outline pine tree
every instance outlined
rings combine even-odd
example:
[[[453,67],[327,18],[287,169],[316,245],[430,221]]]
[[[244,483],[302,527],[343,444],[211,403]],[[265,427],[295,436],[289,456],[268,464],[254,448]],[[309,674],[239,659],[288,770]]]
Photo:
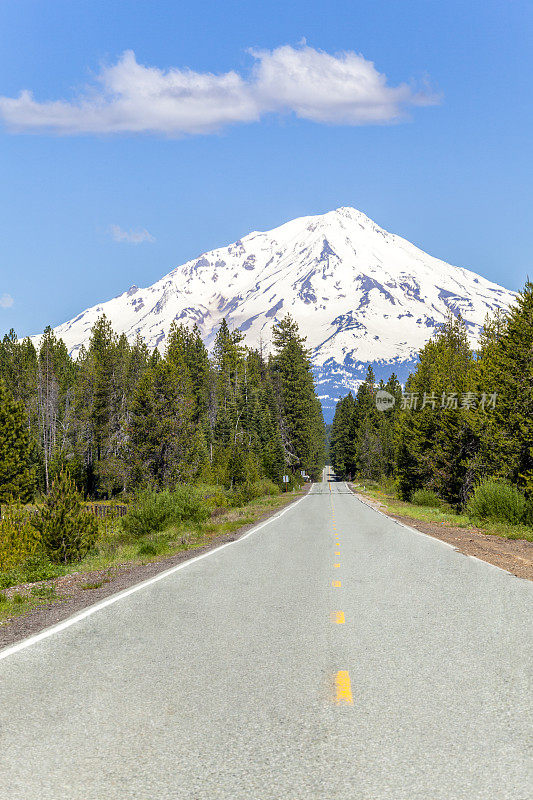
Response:
[[[288,315],[273,328],[273,340],[275,351],[271,366],[274,385],[278,400],[281,434],[285,452],[285,460],[294,472],[302,469],[317,480],[325,461],[325,431],[320,403],[316,397],[309,356],[304,346],[304,342],[293,319]]]
[[[184,397],[191,408],[191,416],[193,411],[192,406],[194,399],[191,377],[188,365],[187,352],[189,333],[184,325],[178,325],[173,321],[167,339],[167,345],[165,358],[172,366],[179,393]]]
[[[11,499],[18,500],[24,503],[32,499],[35,486],[35,475],[31,465],[31,456],[29,436],[26,421],[26,417],[23,405],[20,401],[15,401],[1,380],[0,382],[0,503],[5,503]]]
[[[485,325],[481,342],[482,346],[476,366],[474,380],[475,390],[490,400],[494,396],[495,408],[487,408],[472,416],[472,422],[481,442],[476,459],[476,468],[480,475],[502,477],[533,493],[533,283],[528,279],[514,306],[505,314],[499,313]]]
[[[68,471],[64,470],[53,481],[50,492],[45,499],[43,507],[35,522],[35,526],[41,535],[41,542],[49,559],[56,563],[67,563],[81,559],[95,544],[98,533],[98,526],[95,518],[83,508],[81,497]]]
[[[464,501],[471,479],[469,461],[475,450],[475,436],[470,425],[468,415],[462,407],[462,396],[468,389],[471,383],[475,358],[469,345],[465,325],[461,318],[450,315],[443,326],[421,351],[417,368],[409,377],[405,392],[417,398],[416,408],[407,409],[401,418],[398,441],[399,453],[397,472],[402,494],[406,499],[413,490],[425,486],[435,491],[454,506],[460,506]]]
[[[213,349],[213,359],[217,377],[216,395],[219,407],[226,408],[227,404],[237,395],[244,370],[244,348],[242,344],[243,334],[238,331],[231,332],[224,317],[216,336]]]
[[[261,460],[264,474],[276,483],[281,483],[284,472],[285,464],[283,445],[276,417],[275,398],[270,380],[265,376],[263,386],[256,401],[251,426],[257,442],[256,449],[257,457]]]
[[[179,377],[173,364],[165,360],[160,360],[154,367],[147,370],[140,380],[132,403],[130,429],[130,458],[132,466],[132,477],[135,485],[151,484],[161,488],[169,488],[181,478],[186,469],[184,461],[192,430],[191,425],[191,401],[189,397],[180,393]]]
[[[335,473],[339,478],[350,479],[355,468],[355,446],[352,421],[354,410],[354,399],[351,392],[345,397],[340,399],[336,406],[332,425],[330,449],[332,464]]]
[[[186,361],[189,371],[195,403],[192,416],[194,422],[197,423],[208,413],[210,400],[211,388],[211,368],[207,350],[202,340],[198,327],[195,325],[190,333],[186,343]]]
[[[126,390],[129,396],[133,392],[140,379],[148,367],[149,358],[150,358],[148,348],[143,338],[137,333],[134,343],[130,349],[127,368]]]
[[[389,394],[394,398],[394,403],[391,408],[381,411],[379,419],[379,436],[381,441],[383,458],[383,471],[385,476],[391,477],[395,474],[396,456],[396,445],[401,407],[402,393],[402,389],[396,375],[393,372],[385,384],[380,384],[380,388],[384,389]]]
[[[195,483],[210,483],[212,478],[211,467],[208,448],[204,431],[201,425],[196,425],[192,434],[187,444],[183,465],[181,478],[187,482]]]
[[[375,384],[375,377],[371,364],[367,369],[367,374],[364,382],[360,385],[356,394],[352,416],[352,426],[351,433],[354,443],[354,462],[352,466],[353,471],[367,478],[379,478],[384,472],[383,453],[379,435],[380,413],[377,409],[375,395],[376,391]]]

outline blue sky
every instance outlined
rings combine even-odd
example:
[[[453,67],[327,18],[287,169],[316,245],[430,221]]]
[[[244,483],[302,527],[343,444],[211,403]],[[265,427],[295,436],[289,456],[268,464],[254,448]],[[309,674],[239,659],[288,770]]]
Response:
[[[47,324],[57,325],[87,307],[118,294],[132,284],[147,285],[197,253],[231,242],[253,229],[266,230],[296,216],[324,212],[343,205],[354,205],[382,225],[450,263],[466,266],[512,289],[520,288],[531,268],[532,230],[533,105],[531,99],[533,4],[528,0],[442,0],[306,2],[154,2],[106,0],[21,0],[0,3],[0,164],[2,203],[0,218],[0,332],[13,327],[22,335],[39,332]],[[190,102],[175,97],[175,85],[183,83]]]

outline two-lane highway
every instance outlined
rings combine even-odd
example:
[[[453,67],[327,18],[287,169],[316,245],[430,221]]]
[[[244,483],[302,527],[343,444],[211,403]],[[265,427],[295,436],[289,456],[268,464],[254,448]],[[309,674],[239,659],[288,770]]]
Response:
[[[238,541],[192,561],[30,646],[0,653],[0,797],[4,800],[305,800],[530,800],[531,646],[532,584],[458,552],[441,542],[401,526],[356,500],[345,484],[329,481],[326,476],[309,495]]]

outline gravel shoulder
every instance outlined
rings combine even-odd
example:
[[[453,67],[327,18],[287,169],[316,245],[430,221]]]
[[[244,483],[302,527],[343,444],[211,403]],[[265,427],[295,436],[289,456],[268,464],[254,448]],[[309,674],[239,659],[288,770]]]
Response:
[[[350,487],[358,499],[375,509],[425,534],[452,544],[459,552],[476,557],[501,568],[518,577],[533,580],[533,543],[525,540],[508,539],[484,532],[481,528],[462,528],[422,521],[406,516],[389,513],[386,505],[357,492]]]
[[[235,541],[257,525],[275,515],[282,509],[302,498],[302,493],[297,493],[286,503],[270,510],[259,517],[255,521],[229,533],[206,536],[205,540],[190,548],[163,559],[142,564],[126,563],[117,567],[107,568],[90,572],[74,572],[64,576],[37,584],[23,584],[11,587],[4,593],[9,596],[18,593],[28,594],[33,586],[40,585],[54,586],[57,596],[53,601],[39,605],[26,613],[8,618],[0,622],[0,650],[33,635],[112,595],[150,578],[180,563],[200,555],[228,542]],[[96,588],[86,588],[93,583]]]

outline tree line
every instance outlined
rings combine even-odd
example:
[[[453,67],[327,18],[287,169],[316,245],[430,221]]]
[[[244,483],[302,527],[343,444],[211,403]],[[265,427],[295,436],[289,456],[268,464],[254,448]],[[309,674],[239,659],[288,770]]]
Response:
[[[500,310],[484,323],[477,351],[470,347],[465,323],[460,316],[451,315],[421,351],[416,369],[410,374],[403,391],[396,377],[376,384],[371,368],[355,396],[349,394],[338,402],[332,427],[330,452],[333,466],[339,476],[394,480],[401,498],[408,500],[417,489],[429,489],[455,508],[464,507],[475,486],[485,479],[494,478],[512,484],[527,496],[533,495],[533,284],[528,280],[513,306],[506,312]]]
[[[50,327],[46,328],[38,346],[10,331],[0,343],[0,504],[10,498],[24,502],[50,491],[53,479],[66,469],[87,498],[109,498],[127,494],[146,485],[160,490],[180,483],[218,483],[229,488],[266,477],[279,484],[284,474],[319,476],[325,459],[324,426],[320,404],[315,391],[309,356],[296,324],[288,315],[274,327],[271,355],[246,346],[242,332],[230,329],[223,319],[210,356],[197,329],[173,322],[162,355],[157,348],[150,352],[140,335],[131,344],[125,335],[117,335],[104,315],[93,326],[87,348],[82,346],[75,360]]]

